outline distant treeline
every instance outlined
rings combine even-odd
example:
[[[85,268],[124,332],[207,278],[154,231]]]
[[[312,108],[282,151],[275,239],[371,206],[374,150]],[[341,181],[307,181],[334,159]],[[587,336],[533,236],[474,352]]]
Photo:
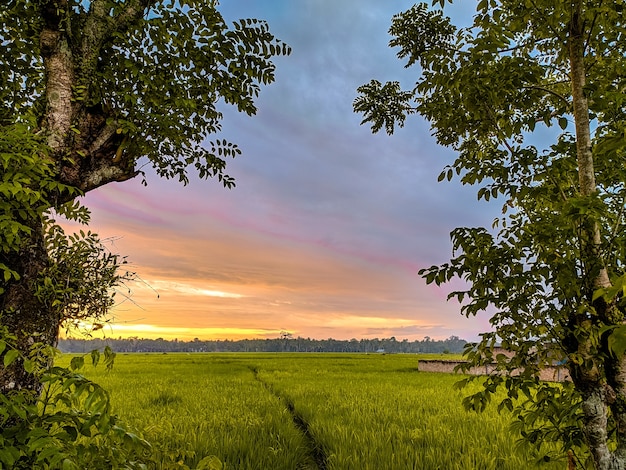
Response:
[[[108,346],[117,352],[332,352],[391,353],[460,353],[467,342],[454,335],[444,340],[433,340],[426,336],[423,340],[409,341],[405,339],[398,341],[395,337],[385,338],[340,340],[332,339],[319,340],[299,337],[294,338],[289,335],[285,335],[279,338],[269,339],[222,340],[204,340],[196,339],[189,341],[157,339],[144,339],[136,337],[115,339],[111,338],[101,339],[59,339],[58,348],[64,352],[88,352],[95,349],[101,349]]]

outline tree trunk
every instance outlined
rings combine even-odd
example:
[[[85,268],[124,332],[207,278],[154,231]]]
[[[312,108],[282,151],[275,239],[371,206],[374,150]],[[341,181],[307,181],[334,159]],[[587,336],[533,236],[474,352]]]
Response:
[[[593,338],[578,334],[574,343],[575,347],[571,352],[576,352],[581,360],[580,364],[572,363],[570,367],[572,377],[583,398],[582,408],[584,417],[583,430],[597,470],[614,470],[626,468],[626,371],[623,357],[615,360],[604,344],[604,354],[598,355]],[[585,26],[582,16],[583,1],[577,0],[572,5],[572,12],[569,30],[569,53],[571,81],[580,195],[584,197],[592,197],[597,192],[591,137],[588,102],[584,92],[586,81],[586,72],[584,60],[585,48]],[[607,324],[613,324],[615,307],[600,298],[592,302],[593,292],[598,289],[610,287],[611,283],[601,252],[601,235],[597,221],[584,218],[581,223],[581,258],[583,269],[582,287],[594,311],[577,314],[573,322],[580,331]],[[618,425],[616,451],[609,450],[607,429],[609,410]]]
[[[57,340],[59,321],[58,315],[48,310],[40,302],[35,294],[36,284],[41,273],[48,265],[48,258],[43,241],[43,233],[41,221],[32,221],[30,225],[31,235],[24,243],[19,253],[10,254],[7,264],[20,275],[20,279],[9,284],[0,299],[1,314],[0,321],[13,334],[17,337],[16,345],[23,355],[27,355],[31,345],[40,342],[51,345],[55,345]],[[8,367],[0,366],[0,394],[12,390],[39,390],[39,384],[34,376],[25,372],[20,359]]]

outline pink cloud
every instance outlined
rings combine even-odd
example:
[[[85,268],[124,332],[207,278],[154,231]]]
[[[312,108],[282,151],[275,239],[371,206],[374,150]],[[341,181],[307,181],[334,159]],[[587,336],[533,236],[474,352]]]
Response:
[[[272,331],[285,329],[301,336],[345,338],[402,335],[416,339],[428,335],[446,337],[458,331],[459,318],[452,305],[440,302],[440,296],[433,297],[416,273],[397,263],[362,257],[317,241],[307,242],[306,237],[280,237],[248,228],[241,224],[231,224],[219,217],[200,220],[189,210],[185,213],[162,209],[160,217],[167,219],[167,223],[153,223],[158,218],[134,217],[135,203],[155,207],[154,199],[146,198],[128,205],[134,190],[118,191],[92,199],[93,225],[104,236],[116,237],[113,250],[130,256],[130,265],[145,282],[129,286],[132,292],[127,300],[123,291],[118,297],[123,300],[114,310],[115,323],[121,327],[111,331],[124,331],[123,326],[153,325],[144,332],[149,336],[154,329],[163,337],[163,329],[191,328],[191,337],[201,336],[201,331],[219,337],[219,331]]]

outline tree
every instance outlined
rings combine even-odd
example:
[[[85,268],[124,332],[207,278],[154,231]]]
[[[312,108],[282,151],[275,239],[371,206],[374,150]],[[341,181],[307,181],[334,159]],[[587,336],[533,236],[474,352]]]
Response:
[[[463,400],[467,407],[482,410],[500,386],[507,391],[499,406],[514,411],[516,429],[541,452],[543,440],[560,442],[561,455],[568,450],[570,461],[600,469],[626,469],[626,330],[624,312],[626,298],[624,209],[626,198],[625,138],[626,44],[623,2],[479,0],[471,27],[458,28],[443,14],[444,0],[439,0],[439,9],[420,4],[392,18],[390,46],[398,48],[398,57],[419,68],[419,77],[413,90],[402,90],[398,82],[381,83],[374,80],[360,88],[353,107],[376,132],[384,128],[390,135],[412,113],[426,118],[438,143],[456,151],[458,158],[441,173],[439,181],[459,177],[463,184],[478,185],[478,199],[502,198],[502,213],[491,228],[456,228],[451,234],[454,255],[450,262],[419,271],[428,283],[442,284],[456,277],[468,282],[466,287],[449,295],[462,303],[462,313],[468,316],[488,310],[492,329],[466,351],[469,366],[497,362],[497,372],[483,379],[484,389]],[[538,379],[543,364],[565,364],[573,381],[560,386]],[[511,357],[493,352],[496,343],[516,353]],[[539,127],[549,128],[538,138]]]
[[[0,325],[16,336],[17,348],[25,353],[34,340],[54,344],[68,310],[50,309],[41,287],[53,280],[48,271],[55,268],[50,256],[45,220],[50,210],[85,221],[85,213],[74,201],[77,196],[112,182],[123,182],[141,174],[139,167],[148,161],[160,176],[187,182],[191,170],[202,178],[215,177],[228,188],[235,183],[225,172],[226,158],[240,154],[239,147],[219,138],[203,146],[204,138],[220,131],[222,117],[219,102],[235,106],[238,111],[253,115],[256,110],[254,101],[262,86],[274,81],[273,56],[289,53],[289,47],[274,37],[265,22],[253,19],[239,20],[229,27],[217,9],[217,1],[183,0],[7,0],[0,11],[0,43],[3,51],[0,61],[0,195],[0,234],[2,245],[0,264]],[[14,368],[0,366],[0,390],[34,388],[38,385]]]

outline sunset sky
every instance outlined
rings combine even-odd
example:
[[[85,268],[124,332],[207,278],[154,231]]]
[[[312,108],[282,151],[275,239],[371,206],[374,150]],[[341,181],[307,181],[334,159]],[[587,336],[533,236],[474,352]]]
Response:
[[[348,339],[394,336],[398,339],[444,338],[454,334],[471,341],[488,328],[487,318],[464,319],[457,303],[445,299],[451,288],[427,286],[417,273],[420,268],[447,261],[451,254],[449,232],[456,226],[489,226],[499,209],[476,201],[475,188],[462,187],[458,181],[437,184],[437,175],[455,155],[436,145],[425,122],[415,117],[393,136],[373,135],[351,110],[357,87],[375,78],[381,81],[400,80],[406,89],[413,85],[417,70],[406,70],[388,46],[390,17],[411,7],[415,1],[347,0],[221,0],[220,11],[229,20],[250,17],[266,19],[275,35],[292,46],[292,56],[276,59],[277,81],[261,91],[257,115],[251,118],[225,109],[224,132],[220,136],[240,145],[243,155],[229,162],[228,173],[236,178],[237,187],[227,191],[216,181],[193,178],[189,187],[157,178],[146,166],[148,186],[144,188],[139,180],[109,185],[89,194],[83,201],[92,211],[92,228],[104,238],[112,238],[111,249],[126,256],[143,282],[130,284],[131,296],[113,309],[114,321],[103,330],[107,336],[226,339],[277,337],[283,330],[302,337]],[[456,11],[457,17],[471,17],[471,12]],[[121,301],[128,292],[121,290],[116,297]]]

